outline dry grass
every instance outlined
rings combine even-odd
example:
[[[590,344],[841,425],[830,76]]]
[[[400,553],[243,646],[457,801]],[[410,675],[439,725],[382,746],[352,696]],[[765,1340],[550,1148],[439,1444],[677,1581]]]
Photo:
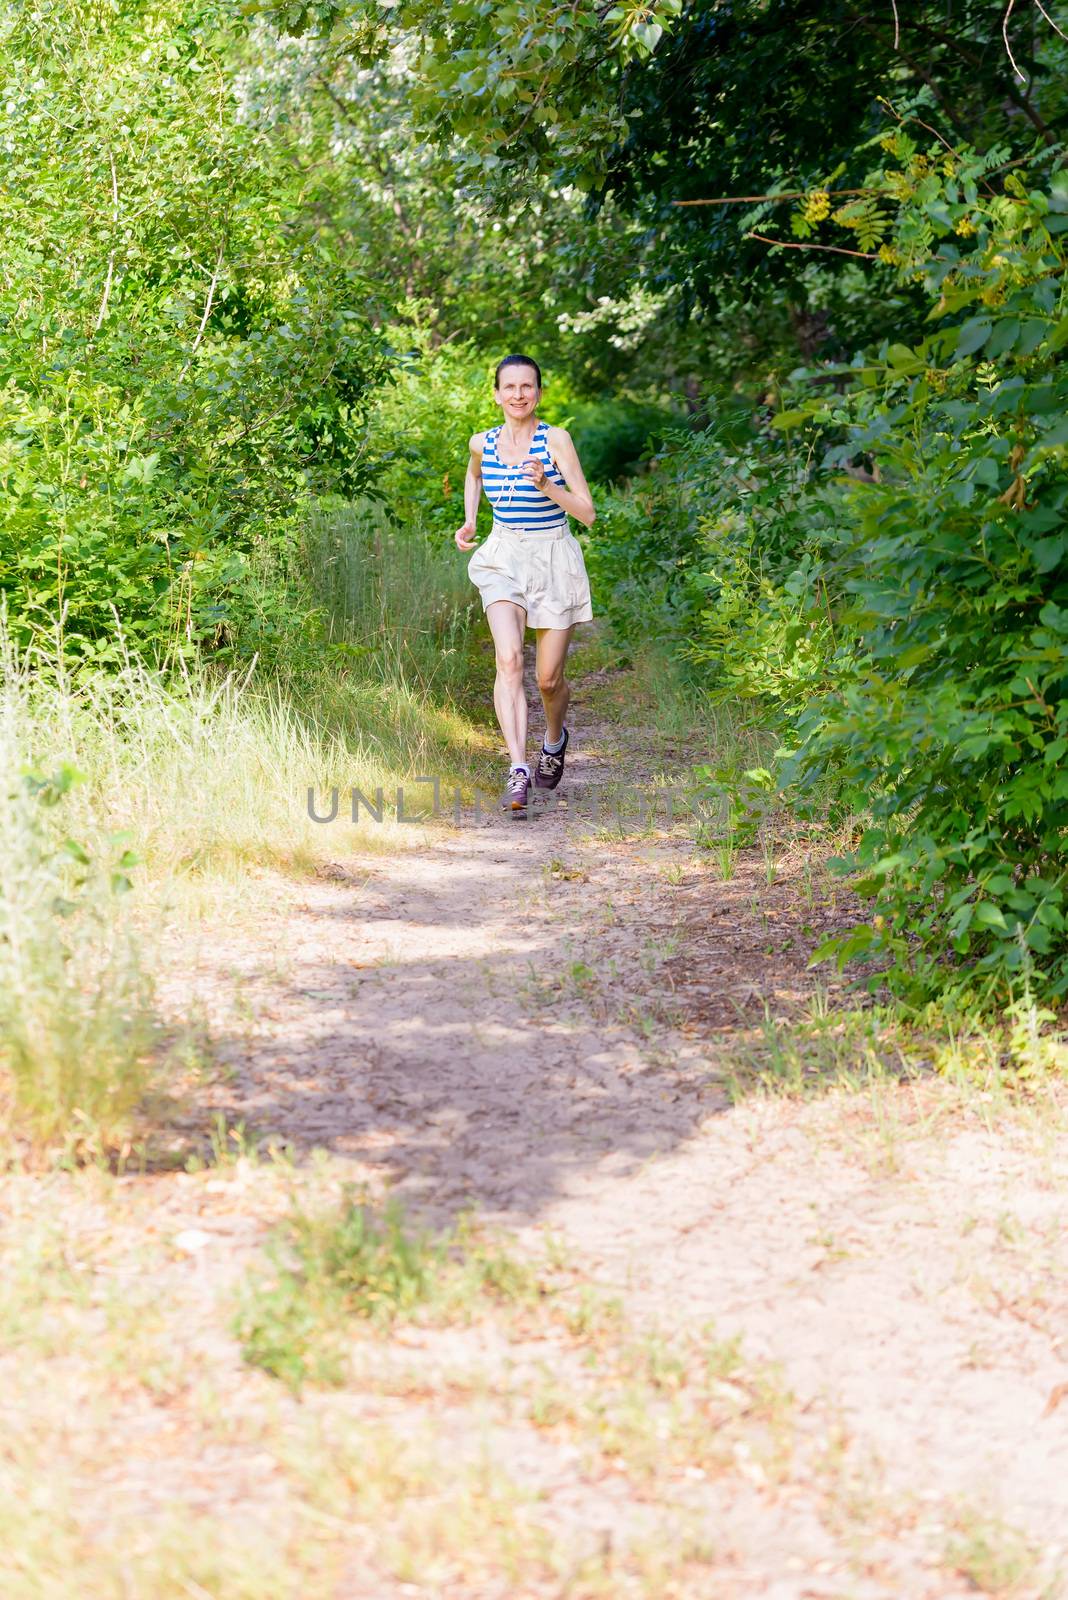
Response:
[[[397,788],[408,784],[407,812],[420,809],[413,777],[426,773],[466,787],[487,768],[489,737],[458,710],[449,693],[471,668],[466,646],[472,612],[451,560],[419,538],[402,539],[351,510],[320,519],[309,532],[309,581],[320,599],[328,636],[319,665],[296,661],[267,674],[254,667],[228,674],[181,665],[166,674],[129,657],[120,671],[68,673],[59,659],[38,651],[20,651],[0,625],[0,997],[0,1112],[8,1134],[65,1157],[100,1155],[122,1148],[166,1048],[183,1050],[185,1041],[163,1038],[153,999],[161,930],[254,916],[258,874],[266,869],[298,877],[350,848],[390,852],[411,847],[414,829],[397,820]],[[352,791],[383,799],[382,821],[350,817]],[[338,817],[327,826],[310,815],[329,816],[335,791]]]
[[[254,1239],[233,1254],[223,1231],[235,1205],[268,1223],[299,1196],[303,1215],[316,1215],[319,1270],[336,1211],[338,1171],[328,1162],[303,1175],[242,1159],[231,1168],[187,1177],[164,1201],[97,1171],[52,1179],[52,1212],[66,1219],[32,1222],[29,1180],[10,1180],[9,1226],[0,1242],[5,1446],[0,1456],[0,1501],[10,1509],[0,1521],[0,1593],[30,1600],[78,1591],[96,1596],[319,1597],[416,1591],[580,1596],[674,1595],[701,1557],[694,1516],[676,1504],[678,1487],[733,1473],[741,1460],[750,1476],[783,1471],[789,1459],[790,1401],[773,1375],[747,1361],[738,1345],[640,1332],[590,1290],[551,1247],[534,1268],[469,1220],[452,1255],[423,1253],[427,1294],[405,1308],[409,1335],[350,1309],[348,1327],[332,1305],[321,1333],[350,1347],[327,1407],[312,1386],[298,1402],[284,1385],[245,1364],[228,1327],[243,1278],[259,1257]],[[560,1515],[560,1493],[595,1508],[593,1524]],[[352,1285],[352,1251],[333,1262]],[[323,1314],[322,1294],[308,1297],[313,1316]]]

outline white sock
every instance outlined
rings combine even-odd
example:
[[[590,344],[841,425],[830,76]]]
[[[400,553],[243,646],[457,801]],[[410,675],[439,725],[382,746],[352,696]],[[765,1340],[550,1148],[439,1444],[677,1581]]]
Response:
[[[565,726],[557,741],[551,743],[546,739],[543,740],[543,748],[549,753],[558,753],[563,747],[567,734],[567,730]]]
[[[510,768],[510,772],[514,772],[518,770],[523,770],[529,779],[531,772],[530,765],[524,762],[513,764]]]

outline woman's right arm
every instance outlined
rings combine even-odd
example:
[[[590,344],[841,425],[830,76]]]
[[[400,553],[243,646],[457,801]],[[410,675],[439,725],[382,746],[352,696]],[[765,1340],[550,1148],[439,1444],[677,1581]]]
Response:
[[[465,522],[453,537],[459,549],[466,552],[474,547],[476,540],[477,513],[482,490],[481,457],[484,439],[484,434],[475,434],[469,441],[469,456],[464,487]]]

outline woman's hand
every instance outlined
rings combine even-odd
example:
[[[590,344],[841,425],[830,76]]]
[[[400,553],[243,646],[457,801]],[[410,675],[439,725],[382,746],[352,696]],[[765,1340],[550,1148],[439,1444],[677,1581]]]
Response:
[[[454,536],[457,547],[464,552],[471,550],[477,542],[475,524],[471,522],[465,522],[456,532]]]
[[[528,457],[521,464],[520,468],[523,473],[533,484],[538,490],[544,490],[547,478],[544,462],[534,457]]]

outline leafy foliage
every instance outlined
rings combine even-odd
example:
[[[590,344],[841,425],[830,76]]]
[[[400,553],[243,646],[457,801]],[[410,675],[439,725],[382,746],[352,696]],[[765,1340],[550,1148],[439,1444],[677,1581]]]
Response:
[[[876,903],[876,922],[847,941],[847,951],[888,949],[906,966],[910,936],[928,957],[949,949],[987,973],[1042,972],[1054,995],[1068,994],[1068,769],[1068,539],[1063,530],[1068,491],[1068,383],[1060,353],[1068,340],[1065,270],[1068,180],[1060,173],[1048,187],[1032,187],[1014,170],[998,184],[986,177],[993,162],[968,150],[920,152],[907,132],[883,141],[900,166],[871,174],[869,184],[898,206],[888,249],[904,271],[919,274],[932,298],[935,330],[915,346],[884,345],[874,362],[847,369],[856,382],[838,399],[809,399],[802,412],[845,437],[826,454],[829,467],[863,456],[875,465],[872,481],[851,481],[845,492],[849,513],[830,560],[856,643],[856,667],[830,699],[810,708],[803,722],[802,767],[834,767],[858,804],[873,798],[873,821],[857,858]]]
[[[410,98],[420,124],[441,143],[452,143],[457,172],[484,179],[498,173],[507,184],[526,173],[547,172],[560,181],[588,182],[607,148],[625,131],[626,121],[618,101],[619,77],[629,64],[647,60],[683,10],[683,0],[625,0],[610,6],[578,6],[567,0],[508,0],[504,5],[487,5],[481,0],[396,0],[386,8],[374,0],[267,0],[261,8],[281,31],[299,35],[310,32],[331,40],[336,50],[366,65],[399,48],[411,51]]]
[[[384,360],[365,313],[366,288],[331,249],[319,215],[327,199],[319,174],[296,166],[285,141],[241,94],[234,67],[243,39],[229,7],[190,0],[121,0],[104,8],[83,0],[56,0],[43,13],[28,4],[15,5],[0,48],[6,87],[0,127],[10,177],[0,199],[0,222],[9,246],[0,295],[0,476],[0,579],[20,638],[62,627],[69,655],[106,656],[114,650],[116,612],[133,647],[190,647],[198,638],[229,643],[242,620],[248,555],[265,540],[278,539],[316,483],[356,489],[365,475],[360,449],[360,407]]]
[[[827,687],[835,639],[821,568],[824,545],[836,509],[811,491],[804,464],[774,439],[753,439],[729,415],[696,434],[675,432],[651,462],[648,475],[623,488],[606,503],[588,559],[620,644],[646,637],[671,650],[711,701],[738,700],[797,709]]]
[[[1031,179],[1006,150],[919,144],[906,121],[878,139],[885,164],[864,173],[861,195],[846,208],[831,209],[832,176],[802,198],[796,216],[811,238],[846,229],[927,300],[927,330],[909,342],[887,340],[850,362],[798,369],[772,423],[786,447],[758,441],[728,453],[712,433],[672,452],[668,476],[626,490],[609,511],[607,544],[594,559],[622,636],[649,636],[693,664],[711,698],[740,695],[774,710],[794,749],[785,780],[836,785],[841,805],[870,818],[856,853],[843,862],[874,901],[872,921],[827,948],[841,960],[878,957],[880,980],[923,998],[961,961],[1000,992],[1017,980],[1060,999],[1068,992],[1068,777],[1068,539],[1064,537],[1068,319],[1064,279],[1068,178]]]

